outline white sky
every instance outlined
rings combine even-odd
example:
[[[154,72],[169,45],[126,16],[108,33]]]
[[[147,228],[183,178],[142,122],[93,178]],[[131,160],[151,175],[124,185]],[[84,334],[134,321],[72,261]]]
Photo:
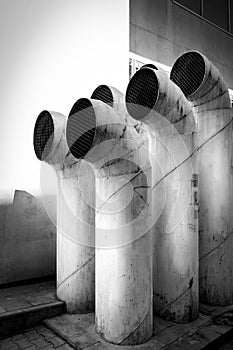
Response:
[[[125,93],[128,81],[129,28],[128,0],[9,0],[5,1],[0,0],[0,42],[1,46],[0,65],[0,105],[1,109],[0,134],[0,192],[8,190],[14,191],[16,189],[25,190],[34,194],[38,194],[40,181],[40,163],[34,154],[33,145],[33,131],[36,118],[42,109],[46,109],[68,114],[74,102],[81,97],[89,97],[94,89],[100,84],[110,84]]]

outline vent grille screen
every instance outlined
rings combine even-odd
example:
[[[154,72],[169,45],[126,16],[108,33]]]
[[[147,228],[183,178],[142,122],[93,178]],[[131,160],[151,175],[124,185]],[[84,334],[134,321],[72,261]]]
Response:
[[[131,79],[128,85],[126,93],[126,103],[127,109],[130,115],[134,118],[139,120],[143,118],[152,110],[156,103],[158,95],[158,83],[157,78],[152,69],[148,68],[143,68],[138,71]]]
[[[173,82],[180,87],[183,92],[185,96],[189,96],[196,92],[199,87],[203,81],[205,74],[205,62],[203,58],[199,53],[195,52],[188,52],[179,57],[175,63],[172,69],[170,77]]]
[[[74,157],[78,158],[82,158],[91,148],[94,138],[95,134],[96,124],[95,112],[93,107],[91,103],[88,99],[83,98],[78,100],[71,109],[68,120],[66,133],[67,137],[67,142],[70,150]]]
[[[51,149],[53,141],[54,135],[54,126],[53,121],[51,115],[48,111],[44,111],[42,112],[41,112],[37,119],[36,124],[34,130],[34,141],[33,139],[35,153],[38,159],[40,160],[44,160],[48,155]]]
[[[113,97],[112,93],[110,89],[107,85],[101,85],[95,89],[91,97],[93,99],[99,100],[113,107]]]

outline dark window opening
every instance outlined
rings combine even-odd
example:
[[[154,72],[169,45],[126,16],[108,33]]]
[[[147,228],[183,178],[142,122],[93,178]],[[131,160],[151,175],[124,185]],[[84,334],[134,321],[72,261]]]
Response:
[[[228,0],[220,0],[222,1],[216,0],[203,0],[203,17],[207,19],[222,28],[226,30],[228,30]]]
[[[175,1],[187,8],[200,15],[201,15],[201,0],[179,0]]]
[[[185,8],[202,17],[220,28],[233,34],[233,0],[173,0],[173,2]]]

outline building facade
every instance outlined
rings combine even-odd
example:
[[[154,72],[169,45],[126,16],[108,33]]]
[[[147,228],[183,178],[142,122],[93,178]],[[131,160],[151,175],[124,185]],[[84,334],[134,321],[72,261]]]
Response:
[[[216,0],[212,1],[206,0],[130,0],[130,43],[131,75],[141,63],[154,62],[161,65],[169,72],[170,68],[179,55],[189,50],[197,50],[207,56],[220,71],[229,89],[233,100],[233,0]]]

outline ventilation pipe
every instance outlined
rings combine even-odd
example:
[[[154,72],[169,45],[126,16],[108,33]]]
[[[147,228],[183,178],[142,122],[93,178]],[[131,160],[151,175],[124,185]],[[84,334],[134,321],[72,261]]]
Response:
[[[147,156],[146,139],[141,138],[140,131],[135,129],[131,118],[123,116],[101,101],[83,98],[78,100],[74,105],[67,123],[66,135],[69,148],[73,156],[77,159],[83,158],[95,168],[96,184],[96,300],[95,308],[96,320],[96,331],[107,341],[116,344],[139,344],[148,340],[152,334],[152,252],[150,226],[151,213],[150,182],[150,164]]]
[[[82,313],[94,311],[95,289],[94,284],[94,254],[94,194],[92,188],[94,188],[94,177],[87,163],[78,161],[70,153],[66,141],[65,135],[66,117],[58,113],[46,111],[42,111],[38,117],[34,129],[34,149],[38,159],[47,163],[52,166],[56,173],[58,181],[57,202],[57,295],[59,299],[65,302],[69,313]],[[90,190],[84,192],[80,190],[87,186]]]
[[[171,73],[171,78],[182,90],[192,104],[198,126],[199,150],[198,162],[199,172],[199,244],[200,266],[200,298],[202,302],[214,305],[225,305],[233,303],[233,287],[232,283],[233,277],[233,256],[232,252],[233,240],[233,217],[232,213],[233,201],[232,140],[232,110],[228,90],[218,69],[201,53],[194,51],[189,51],[180,56],[174,64]]]
[[[153,258],[153,288],[154,312],[162,317],[178,322],[187,322],[195,320],[198,316],[198,239],[196,207],[197,193],[195,143],[196,134],[195,123],[190,105],[179,88],[170,80],[165,72],[148,67],[144,67],[135,73],[128,85],[126,95],[126,104],[129,114],[134,118],[143,122],[145,126],[149,127],[150,136],[150,148],[153,178],[152,188],[153,208],[153,215],[158,218],[153,228],[153,242],[154,247]],[[162,206],[161,212],[157,214],[157,207]],[[158,164],[161,164],[162,171],[158,172]],[[163,203],[159,205],[162,200],[165,196]]]
[[[113,87],[106,85],[99,85],[94,91],[91,96],[91,99],[93,99],[101,101],[107,104],[122,115],[128,115],[127,111],[125,107],[125,98],[124,94],[114,87]]]

